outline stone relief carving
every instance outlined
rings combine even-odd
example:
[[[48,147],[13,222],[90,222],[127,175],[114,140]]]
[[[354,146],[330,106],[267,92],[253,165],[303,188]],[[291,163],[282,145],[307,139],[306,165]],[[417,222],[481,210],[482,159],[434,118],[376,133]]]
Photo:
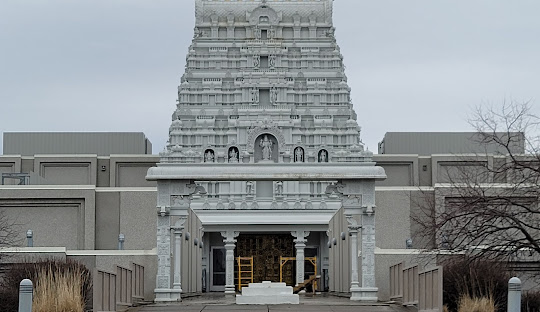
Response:
[[[248,134],[247,141],[247,150],[253,152],[255,145],[255,141],[261,134],[267,133],[273,135],[276,139],[278,143],[280,152],[285,150],[285,138],[280,128],[276,126],[276,124],[268,119],[264,119],[263,121],[259,121],[257,126],[251,128],[247,130]]]
[[[230,163],[238,163],[239,161],[239,155],[238,148],[234,147],[230,147],[229,149],[228,158],[229,156],[228,161]]]
[[[325,193],[327,196],[336,195],[343,195],[344,191],[346,185],[341,183],[332,183],[326,187]]]
[[[328,162],[328,152],[324,149],[319,152],[319,156],[318,159],[320,163]]]
[[[269,140],[267,135],[265,135],[264,138],[259,141],[259,147],[261,147],[263,160],[271,160],[272,158],[272,146],[273,144],[271,140]]]
[[[252,88],[250,92],[251,92],[251,102],[254,104],[258,104],[259,102],[259,90],[256,88]]]
[[[269,58],[269,68],[274,69],[276,66],[276,55],[270,55]]]
[[[272,105],[277,105],[278,97],[278,91],[276,87],[274,86],[270,91],[270,101]]]
[[[294,151],[294,162],[304,162],[304,152],[303,148],[299,147],[296,147]]]
[[[259,69],[260,67],[260,55],[253,55],[253,66],[255,69]]]
[[[246,184],[246,194],[249,196],[253,195],[254,191],[254,183],[251,181],[247,181]]]
[[[174,207],[189,208],[190,200],[188,196],[180,195],[172,195],[171,198],[171,206]]]
[[[204,162],[213,163],[215,159],[215,156],[213,151],[211,150],[207,150],[204,155]]]
[[[275,192],[276,196],[282,196],[283,194],[283,182],[281,181],[276,181],[275,184]]]
[[[262,22],[267,21],[266,23],[270,24],[271,25],[276,25],[279,23],[280,19],[278,15],[275,10],[271,8],[267,5],[266,4],[262,4],[262,5],[253,10],[249,18],[249,23],[252,25],[256,25],[260,23],[261,21],[261,17],[264,18]]]

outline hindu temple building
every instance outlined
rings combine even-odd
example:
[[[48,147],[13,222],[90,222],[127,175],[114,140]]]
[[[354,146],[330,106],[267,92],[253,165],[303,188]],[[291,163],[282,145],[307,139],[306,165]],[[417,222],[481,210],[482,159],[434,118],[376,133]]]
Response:
[[[360,301],[389,301],[397,294],[390,284],[390,267],[419,265],[420,255],[426,261],[417,270],[438,264],[439,256],[449,253],[441,237],[421,235],[418,216],[433,215],[445,209],[446,201],[453,198],[451,181],[459,180],[459,167],[490,168],[506,161],[505,151],[496,146],[479,146],[474,133],[386,133],[376,156],[364,148],[347,78],[332,19],[333,0],[195,0],[195,25],[175,108],[171,102],[172,117],[166,147],[159,155],[152,155],[152,145],[143,133],[4,133],[3,153],[0,157],[0,216],[16,221],[13,225],[19,245],[0,249],[1,265],[24,259],[52,258],[78,260],[94,272],[93,310],[113,311],[137,301],[178,302],[182,297],[210,292],[234,295],[251,283],[282,282],[298,291],[326,292]],[[485,183],[511,184],[510,177],[487,176]],[[512,153],[525,154],[524,142],[511,146]],[[525,262],[536,269],[538,262]],[[132,284],[131,296],[125,291]]]
[[[184,288],[198,287],[183,274],[180,265],[190,257],[199,264],[197,272],[209,272],[208,286],[210,290],[234,293],[251,282],[282,281],[294,286],[302,286],[317,279],[319,289],[330,289],[341,283],[349,284],[356,300],[377,300],[374,272],[375,196],[374,182],[385,178],[384,170],[372,162],[372,153],[364,150],[339,47],[334,36],[331,0],[306,1],[196,1],[196,22],[193,40],[186,59],[186,69],[178,89],[178,102],[169,131],[169,140],[157,168],[149,169],[148,180],[158,181],[158,264],[156,300],[177,300]],[[200,231],[201,250],[192,255],[181,255],[182,233]],[[338,272],[329,264],[334,260],[358,254],[358,245],[364,250],[363,262],[353,256],[350,269]],[[332,230],[351,247],[334,253],[328,248]],[[201,281],[203,276],[196,276],[195,281]],[[341,223],[349,221],[348,228]]]

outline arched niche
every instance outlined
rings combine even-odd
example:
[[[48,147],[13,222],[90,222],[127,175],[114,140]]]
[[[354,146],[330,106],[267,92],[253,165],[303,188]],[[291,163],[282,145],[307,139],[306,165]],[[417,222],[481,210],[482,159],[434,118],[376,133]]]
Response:
[[[240,158],[239,150],[236,146],[233,146],[229,147],[227,155],[228,163],[238,163]]]
[[[263,4],[253,10],[249,17],[249,21],[250,25],[271,25],[275,26],[279,23],[281,18],[277,12],[266,4]]]
[[[205,163],[212,163],[216,161],[216,156],[214,150],[210,149],[206,149],[203,156],[203,159]]]
[[[279,159],[279,148],[278,141],[272,134],[268,133],[263,133],[256,138],[254,146],[254,159],[255,163],[277,163]]]
[[[305,162],[305,152],[303,148],[299,146],[295,148],[293,152],[293,161],[298,163],[301,162]]]
[[[327,150],[325,149],[320,149],[318,153],[318,162],[322,163],[329,162],[329,154]]]

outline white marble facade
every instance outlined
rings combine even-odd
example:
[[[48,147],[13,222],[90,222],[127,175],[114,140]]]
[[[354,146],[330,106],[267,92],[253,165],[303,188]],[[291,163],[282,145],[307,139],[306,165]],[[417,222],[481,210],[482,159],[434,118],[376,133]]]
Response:
[[[268,233],[290,233],[299,259],[303,259],[307,238],[311,233],[327,231],[329,221],[338,209],[344,208],[349,222],[355,218],[363,221],[350,225],[350,234],[359,242],[352,247],[357,258],[359,245],[364,251],[361,268],[364,273],[360,280],[358,265],[352,265],[351,300],[377,300],[374,274],[374,180],[385,178],[384,171],[371,162],[371,152],[364,151],[344,69],[343,58],[336,42],[332,20],[332,0],[290,0],[252,1],[196,0],[196,22],[193,40],[187,56],[186,69],[178,89],[178,102],[169,131],[170,137],[157,168],[150,169],[147,179],[158,181],[158,271],[156,301],[180,301],[181,286],[179,269],[182,256],[179,252],[183,226],[188,210],[193,210],[207,233],[220,233],[226,252],[226,272],[225,293],[234,293],[234,250],[237,237],[242,231]],[[297,283],[303,280],[303,261],[296,263]],[[348,176],[351,166],[360,168],[356,174]],[[325,255],[325,243],[319,243],[320,255]],[[322,260],[319,269],[329,265]],[[290,217],[282,219],[285,212]],[[359,201],[350,200],[359,196]]]

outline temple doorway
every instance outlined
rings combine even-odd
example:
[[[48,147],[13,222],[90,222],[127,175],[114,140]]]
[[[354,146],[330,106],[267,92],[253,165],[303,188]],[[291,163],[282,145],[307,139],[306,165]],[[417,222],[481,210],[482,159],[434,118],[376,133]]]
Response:
[[[235,249],[235,257],[253,257],[253,282],[258,283],[264,281],[280,282],[280,257],[295,257],[295,248],[292,234],[241,234],[237,239],[237,245]],[[295,266],[291,264],[283,267],[283,281],[289,285],[294,285]],[[235,273],[238,269],[235,265]]]

